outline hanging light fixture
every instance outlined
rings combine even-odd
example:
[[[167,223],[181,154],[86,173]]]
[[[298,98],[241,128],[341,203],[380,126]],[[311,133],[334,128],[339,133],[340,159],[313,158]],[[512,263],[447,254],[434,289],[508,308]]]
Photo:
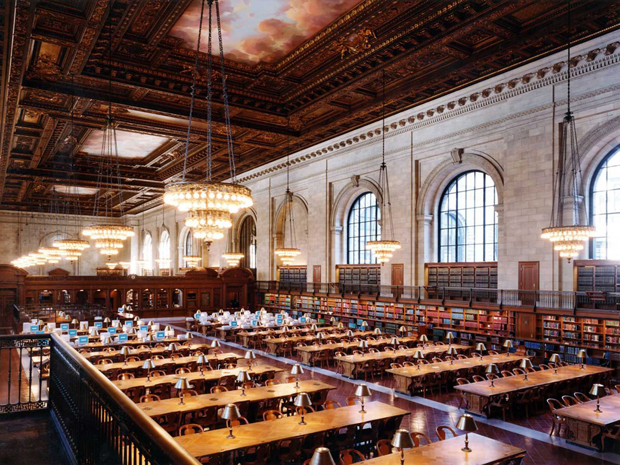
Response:
[[[202,257],[195,255],[185,255],[183,258],[186,263],[190,266],[188,267],[195,268],[199,264],[202,259]]]
[[[385,71],[383,71],[382,78],[383,95],[382,108],[382,162],[379,173],[379,186],[382,192],[380,225],[381,229],[381,236],[386,238],[366,242],[366,246],[372,251],[378,262],[382,264],[387,263],[392,256],[394,251],[401,248],[400,242],[393,239],[393,217],[391,208],[391,204],[387,166],[385,162]],[[386,229],[386,219],[388,220]]]
[[[293,205],[293,194],[290,190],[290,164],[289,160],[290,148],[290,136],[287,134],[287,154],[286,189],[284,211],[283,243],[283,247],[279,247],[275,249],[275,253],[281,260],[283,264],[288,265],[292,264],[297,256],[301,254],[301,250],[296,247],[296,241],[294,224]],[[287,236],[289,239],[289,247],[286,247],[286,242]],[[286,234],[287,223],[289,227],[289,235]]]
[[[230,252],[222,255],[222,256],[227,262],[229,267],[237,267],[240,265],[240,261],[244,258],[244,254],[240,253]]]
[[[584,200],[582,185],[582,176],[575,124],[575,120],[570,108],[571,76],[571,4],[568,0],[568,33],[567,49],[568,53],[567,68],[567,112],[564,118],[561,131],[560,151],[553,191],[553,199],[550,226],[542,230],[541,238],[549,240],[554,246],[554,250],[559,252],[560,257],[570,260],[578,256],[584,248],[584,243],[595,236],[595,228],[589,224],[589,218]],[[572,199],[571,224],[564,225],[565,205],[568,198]]]
[[[85,240],[79,239],[80,223],[81,214],[80,203],[77,197],[78,190],[74,183],[73,170],[74,172],[74,157],[70,155],[69,180],[69,187],[68,191],[72,201],[65,203],[65,213],[67,214],[63,227],[66,238],[54,241],[53,246],[61,250],[63,258],[71,262],[77,261],[83,251],[90,247],[90,243]],[[72,95],[71,99],[70,128],[70,134],[65,138],[64,143],[66,146],[71,147],[71,153],[76,145],[77,141],[74,130],[75,88],[73,74],[71,80]],[[78,238],[73,238],[69,231],[70,221],[69,213],[73,213],[76,223],[75,233]],[[58,222],[60,227],[60,212],[58,212]],[[73,205],[73,212],[70,211]]]
[[[190,107],[182,176],[180,181],[167,184],[165,188],[164,202],[175,207],[180,211],[189,213],[185,224],[192,229],[196,238],[213,241],[224,237],[223,230],[232,227],[231,215],[253,205],[250,189],[236,183],[234,152],[224,62],[219,5],[219,0],[202,0],[198,35],[192,81]],[[187,181],[187,164],[196,87],[205,1],[208,5],[208,15],[207,68],[206,72],[207,82],[207,162],[206,179],[202,181]],[[231,182],[217,182],[212,179],[212,53],[212,36],[213,4],[215,4],[215,16],[218,36],[222,83],[227,148]]]
[[[123,222],[123,193],[117,145],[116,124],[112,117],[112,73],[110,68],[108,86],[109,94],[108,113],[103,134],[101,157],[97,183],[97,191],[95,199],[94,216],[97,218],[102,208],[105,219],[100,223],[85,228],[81,233],[93,240],[102,255],[112,256],[118,254],[125,240],[134,235],[133,227],[123,224],[109,222],[112,216],[113,200],[118,198],[118,206],[120,210],[120,216]],[[116,177],[117,191],[116,195],[103,194],[104,180],[106,178],[111,185]],[[109,14],[110,21],[108,25],[109,33],[109,62],[111,67],[112,55],[112,33],[111,14]]]

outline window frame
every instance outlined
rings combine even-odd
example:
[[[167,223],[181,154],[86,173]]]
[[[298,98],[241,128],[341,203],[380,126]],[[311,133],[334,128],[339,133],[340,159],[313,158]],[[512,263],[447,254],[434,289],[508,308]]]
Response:
[[[167,229],[163,229],[160,238],[158,250],[160,260],[171,260],[171,239],[170,234]],[[166,238],[167,248],[163,248],[164,242],[164,238]],[[161,252],[163,251],[167,252],[164,254]]]
[[[491,176],[487,173],[479,169],[470,169],[454,176],[442,191],[437,207],[438,220],[437,235],[437,262],[442,263],[494,262],[497,262],[499,251],[499,219],[495,209],[498,199],[497,185]],[[475,241],[471,244],[459,244],[458,235],[458,218],[455,220],[455,228],[445,227],[446,230],[454,229],[455,233],[454,240],[454,244],[449,244],[442,247],[442,217],[442,213],[448,213],[452,210],[442,211],[442,206],[452,187],[456,184],[457,190],[455,191],[456,201],[454,213],[455,211],[458,217],[459,209],[458,201],[459,203],[458,184],[459,180],[471,173],[480,173],[483,175],[484,185],[481,190],[483,191],[483,196],[482,207],[469,207],[472,209],[479,208],[483,209],[482,217],[483,221],[481,225],[474,224],[468,227],[481,227],[483,236],[482,241],[482,260],[467,260],[467,251],[466,247],[470,245],[475,247],[476,243]],[[495,203],[492,205],[487,205],[487,190],[486,179],[488,178],[492,180],[495,191]],[[450,253],[446,260],[442,260],[442,248],[454,248],[454,260],[449,260]],[[495,226],[495,241],[487,241],[486,234],[486,230],[487,226]],[[486,209],[492,207],[495,220],[493,224],[487,224]],[[494,256],[487,258],[486,246],[491,244],[494,244],[493,251]],[[464,260],[459,260],[459,248],[464,248]],[[464,191],[476,190],[476,188]],[[469,210],[466,208],[461,211]]]
[[[142,256],[144,263],[143,268],[148,271],[152,271],[154,269],[153,250],[153,243],[152,236],[150,232],[145,232],[144,238],[142,246]],[[149,246],[147,249],[147,241]],[[148,255],[148,260],[146,259]]]
[[[603,169],[607,170],[607,164],[610,159],[616,156],[620,157],[620,144],[609,151],[598,164],[592,175],[588,193],[589,197],[588,202],[588,219],[591,225],[595,225],[594,220],[595,214],[594,209],[595,187]],[[617,259],[609,258],[608,251],[610,234],[609,236],[608,218],[610,214],[608,210],[610,188],[606,186],[605,191],[599,191],[606,193],[605,198],[605,254],[605,258],[595,258],[595,251],[594,242],[597,237],[589,238],[589,250],[588,255],[590,259],[597,260],[619,260]],[[611,213],[614,214],[620,214],[620,213]]]
[[[352,204],[347,215],[346,228],[346,255],[345,263],[351,265],[370,265],[378,263],[376,258],[372,252],[367,248],[366,243],[369,241],[381,239],[381,207],[377,195],[371,191],[367,191],[358,195]],[[355,211],[360,211],[361,208],[368,209],[375,208],[375,224],[376,222],[375,234],[361,234],[361,224],[371,224],[373,220],[361,222],[358,217],[357,223],[358,227],[358,236],[351,236],[351,218]],[[374,205],[362,207],[358,207],[361,203],[362,199],[371,195],[374,199]],[[357,243],[358,247],[357,251],[351,250],[350,243],[352,238],[357,239]],[[351,261],[352,254],[357,252],[357,260]],[[370,254],[370,261],[366,261],[366,253]],[[367,239],[362,245],[361,239]],[[365,258],[362,260],[362,255]]]

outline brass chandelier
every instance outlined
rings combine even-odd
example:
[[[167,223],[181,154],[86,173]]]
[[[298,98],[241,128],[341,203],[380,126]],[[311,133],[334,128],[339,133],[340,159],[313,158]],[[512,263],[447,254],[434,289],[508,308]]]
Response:
[[[180,181],[167,184],[165,188],[164,202],[175,207],[181,212],[187,212],[188,216],[185,224],[192,229],[195,237],[207,241],[217,240],[224,237],[224,231],[232,226],[231,215],[253,205],[251,190],[236,183],[235,163],[225,69],[219,6],[220,0],[202,0],[198,35],[192,79],[190,107],[182,177]],[[202,181],[187,181],[187,162],[190,143],[191,127],[196,90],[201,38],[205,5],[205,1],[208,3],[207,80],[207,158],[206,180]],[[212,179],[212,75],[212,36],[213,6],[214,4],[219,47],[219,58],[221,66],[222,90],[224,109],[226,140],[231,182],[217,182]]]
[[[284,211],[283,246],[275,249],[275,255],[279,257],[284,265],[290,265],[294,262],[295,258],[301,254],[301,250],[296,247],[296,240],[293,210],[293,194],[290,190],[290,164],[289,160],[290,146],[290,136],[287,136],[287,154],[286,189]],[[289,234],[287,235],[286,230],[288,224],[289,228]],[[289,239],[289,247],[286,246],[287,238]]]
[[[381,236],[386,238],[366,242],[366,246],[371,250],[379,263],[383,264],[388,262],[393,255],[393,252],[401,248],[400,242],[393,239],[393,217],[391,209],[391,202],[387,166],[385,162],[385,71],[383,71],[382,80],[383,93],[382,110],[382,161],[379,173],[379,186],[382,192],[381,207],[381,217],[380,221],[381,229]],[[384,227],[388,218],[388,228]]]
[[[123,224],[111,223],[114,198],[118,199],[121,221],[124,221],[123,212],[123,193],[117,144],[116,125],[112,117],[112,74],[110,69],[108,85],[109,94],[108,113],[103,134],[101,155],[97,183],[97,192],[95,198],[94,216],[96,217],[100,214],[100,210],[103,210],[104,219],[101,223],[88,226],[81,233],[94,241],[96,247],[102,255],[112,256],[117,255],[122,248],[124,241],[135,235],[133,227]],[[105,179],[110,184],[117,183],[116,196],[112,193],[103,193]],[[109,23],[109,61],[111,64],[112,32],[112,27]]]
[[[567,103],[567,112],[562,123],[559,159],[553,190],[553,199],[550,226],[542,230],[541,238],[549,240],[554,246],[554,250],[559,252],[560,257],[570,260],[578,256],[583,249],[586,241],[595,236],[595,228],[589,224],[589,218],[584,200],[582,185],[583,183],[575,124],[575,120],[570,108],[571,76],[571,39],[570,0],[568,0],[568,39],[567,48],[568,52]],[[568,198],[572,204],[572,224],[564,225],[565,207]]]

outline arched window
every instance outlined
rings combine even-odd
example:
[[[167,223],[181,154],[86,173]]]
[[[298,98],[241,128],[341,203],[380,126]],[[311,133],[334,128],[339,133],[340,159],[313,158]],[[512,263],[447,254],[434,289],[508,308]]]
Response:
[[[193,255],[193,235],[191,231],[192,230],[188,231],[185,238],[184,249],[184,256],[189,256]]]
[[[256,225],[254,220],[251,216],[247,216],[243,221],[240,228],[239,239],[239,249],[240,253],[244,254],[244,258],[241,261],[240,266],[245,268],[256,269],[256,260],[257,252],[256,248],[257,244],[256,235]]]
[[[497,193],[493,179],[485,173],[480,171],[469,171],[458,176],[448,185],[441,198],[439,217],[439,261],[444,262],[467,262],[496,261],[498,252],[498,232],[497,213],[494,208],[497,203]]]
[[[143,253],[144,269],[148,271],[153,270],[153,264],[152,237],[150,233],[146,233],[144,237],[143,248]]]
[[[347,224],[347,264],[372,264],[377,262],[371,251],[366,246],[367,241],[379,240],[381,237],[381,227],[380,225],[381,213],[376,196],[370,191],[359,196],[354,203],[349,213]]]
[[[160,269],[163,262],[167,261],[168,265],[166,268],[169,267],[171,251],[170,248],[170,236],[167,230],[163,230],[160,237],[159,249]]]
[[[591,185],[591,205],[592,223],[596,229],[596,237],[592,239],[591,258],[597,259],[620,260],[620,254],[620,215],[620,146],[610,153],[598,167],[594,175],[594,181]]]

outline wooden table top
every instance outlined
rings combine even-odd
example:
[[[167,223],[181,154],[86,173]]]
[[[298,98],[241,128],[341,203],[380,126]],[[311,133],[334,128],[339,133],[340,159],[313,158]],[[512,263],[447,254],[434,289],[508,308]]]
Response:
[[[149,349],[132,349],[131,353],[127,356],[141,355],[145,354],[160,355],[166,352],[170,352],[170,350],[166,347],[161,347]],[[101,357],[111,357],[120,356],[120,350],[116,349],[116,350],[107,352],[105,351],[94,351],[87,354],[82,354],[85,358],[89,359]],[[202,349],[211,349],[210,344],[192,344],[189,346],[180,346],[179,349],[185,351],[190,350],[192,351]]]
[[[141,368],[145,361],[137,361],[135,362],[127,362],[126,366],[123,362],[119,362],[110,364],[98,365],[94,366],[103,372],[114,370],[129,370]],[[184,365],[185,364],[197,361],[198,357],[196,356],[187,356],[189,357],[167,358],[153,361],[156,368],[166,364]],[[209,360],[223,360],[231,358],[241,359],[245,358],[241,355],[230,353],[222,353],[224,354],[210,355],[204,355]]]
[[[194,396],[184,398],[184,405],[179,405],[179,397],[171,398],[159,401],[144,403],[138,403],[137,406],[145,412],[148,416],[154,417],[177,412],[189,412],[210,407],[223,407],[230,403],[251,402],[258,402],[270,399],[277,399],[294,396],[298,393],[303,392],[310,394],[320,391],[336,389],[335,387],[328,384],[312,380],[299,382],[300,389],[295,389],[295,383],[290,383],[246,389],[246,396],[241,396],[241,390],[236,390],[224,392],[216,394],[205,394]]]
[[[447,352],[449,345],[441,345],[439,346],[428,346],[424,349],[418,348],[412,348],[404,350],[389,351],[385,351],[377,353],[366,353],[363,355],[357,355],[335,356],[334,359],[337,360],[350,363],[363,363],[369,360],[379,360],[388,358],[392,359],[403,356],[412,356],[416,350],[421,350],[424,355],[431,353],[438,353]],[[456,344],[451,345],[458,350],[463,350],[470,349],[471,346]]]
[[[324,344],[320,345],[313,345],[301,347],[296,347],[296,351],[309,352],[318,352],[322,350],[332,350],[354,348],[358,347],[359,342],[336,342],[332,343]],[[368,341],[368,346],[376,346],[384,344],[390,345],[391,338],[385,338],[380,340],[374,341]],[[399,338],[399,344],[411,342],[414,342],[418,339],[415,337],[406,337],[404,338]]]
[[[312,341],[317,339],[316,333],[314,334],[305,336],[283,337],[270,339],[265,341],[268,344],[280,344],[288,342]],[[348,338],[345,333],[341,333],[337,334],[325,334],[325,339],[339,339]],[[355,331],[353,337],[360,337],[369,336],[373,335],[372,331]]]
[[[584,370],[581,370],[579,365],[571,365],[558,368],[558,375],[554,374],[554,370],[552,369],[528,373],[528,381],[524,380],[524,375],[518,375],[494,380],[495,387],[490,387],[491,381],[483,381],[462,385],[455,386],[455,389],[483,397],[489,397],[553,383],[599,373],[607,372],[612,370],[608,368],[586,365]]]
[[[100,342],[90,342],[87,344],[75,344],[73,347],[77,350],[85,348],[101,348],[118,346],[127,345],[147,345],[161,343],[168,344],[174,342],[178,343],[187,341],[185,339],[181,341],[178,337],[168,337],[161,340],[149,341],[142,341],[135,339],[130,340],[123,342],[116,341],[109,344],[104,344]]]
[[[285,439],[305,436],[310,434],[333,430],[352,425],[357,425],[372,421],[407,415],[408,411],[379,402],[370,402],[365,405],[366,414],[359,413],[360,405],[350,406],[310,413],[305,416],[306,425],[299,425],[300,417],[296,416],[284,417],[274,421],[261,422],[238,426],[233,428],[234,439],[227,439],[228,429],[218,429],[201,433],[177,437],[173,438],[190,453],[196,457],[200,457],[247,448],[260,444],[270,443]]]
[[[308,327],[291,327],[286,331],[279,329],[276,330],[272,329],[265,329],[258,331],[242,331],[237,334],[243,336],[267,336],[276,334],[293,333],[306,332],[313,331]],[[327,327],[321,327],[319,331],[330,331],[335,330],[338,328],[331,326]]]
[[[518,362],[522,357],[508,356],[504,355],[489,355],[481,357],[473,357],[466,359],[458,359],[453,361],[453,365],[449,362],[433,363],[420,365],[420,368],[414,367],[408,367],[389,369],[385,370],[386,372],[409,378],[413,378],[427,374],[444,372],[449,371],[454,371],[466,368],[473,368],[479,366],[485,366],[491,364],[497,364],[509,362]]]
[[[141,387],[151,387],[164,384],[174,384],[181,376],[186,378],[190,383],[195,380],[217,381],[226,376],[237,376],[240,371],[248,371],[248,367],[238,367],[233,369],[215,370],[205,370],[203,375],[201,376],[199,371],[197,371],[180,375],[176,374],[156,377],[151,377],[151,381],[147,383],[147,377],[142,377],[126,380],[116,380],[112,381],[119,389],[126,390]],[[263,374],[263,373],[272,371],[277,373],[285,371],[283,369],[267,365],[258,365],[252,367],[250,373],[254,376]]]
[[[620,422],[620,394],[607,396],[600,399],[600,405],[601,413],[595,412],[597,402],[594,400],[555,410],[555,413],[560,416],[577,420],[604,427],[612,425]]]
[[[405,451],[405,463],[409,464],[420,463],[427,465],[486,465],[493,464],[505,459],[517,457],[527,452],[523,449],[474,433],[469,433],[469,446],[472,452],[463,452],[465,436],[463,435],[411,449]],[[400,465],[400,453],[394,453],[364,461],[364,464],[375,465]]]

